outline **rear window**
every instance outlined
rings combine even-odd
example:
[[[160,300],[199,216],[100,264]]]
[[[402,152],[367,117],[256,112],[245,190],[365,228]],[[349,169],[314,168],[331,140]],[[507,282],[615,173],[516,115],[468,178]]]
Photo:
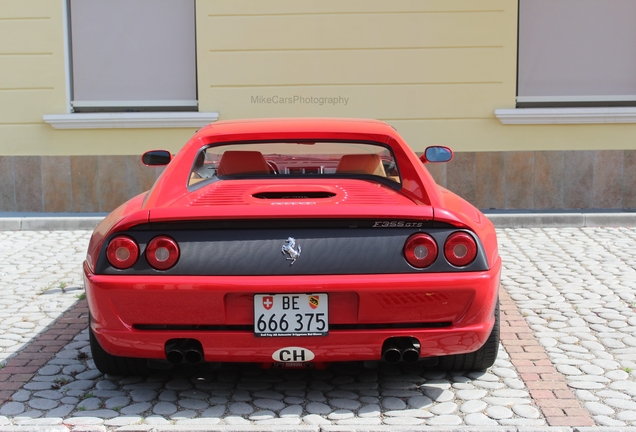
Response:
[[[325,177],[366,178],[395,185],[400,185],[399,171],[390,149],[380,144],[353,142],[306,142],[281,142],[237,143],[216,145],[204,148],[199,152],[194,162],[189,181],[189,186],[207,183],[220,179],[267,178],[271,177],[286,178]]]

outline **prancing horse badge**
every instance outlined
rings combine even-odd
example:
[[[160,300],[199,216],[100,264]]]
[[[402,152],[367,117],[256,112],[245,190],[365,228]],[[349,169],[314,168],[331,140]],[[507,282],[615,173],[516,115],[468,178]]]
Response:
[[[296,241],[293,237],[289,237],[284,244],[281,249],[282,254],[287,256],[285,259],[291,261],[290,266],[294,264],[299,257],[301,253],[301,248],[299,244],[296,251],[295,247],[296,245]]]

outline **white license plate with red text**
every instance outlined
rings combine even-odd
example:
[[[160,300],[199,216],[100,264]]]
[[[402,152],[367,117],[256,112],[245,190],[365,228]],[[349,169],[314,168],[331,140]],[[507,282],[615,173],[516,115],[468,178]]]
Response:
[[[258,337],[306,336],[328,336],[328,296],[325,292],[317,294],[258,294],[254,296],[254,334]]]

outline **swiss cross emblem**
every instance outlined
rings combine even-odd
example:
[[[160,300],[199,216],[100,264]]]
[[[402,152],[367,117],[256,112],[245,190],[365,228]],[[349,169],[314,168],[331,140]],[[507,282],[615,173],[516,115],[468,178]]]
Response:
[[[271,296],[266,296],[262,298],[262,302],[263,306],[266,310],[270,310],[273,306],[274,302],[273,301],[273,297]]]

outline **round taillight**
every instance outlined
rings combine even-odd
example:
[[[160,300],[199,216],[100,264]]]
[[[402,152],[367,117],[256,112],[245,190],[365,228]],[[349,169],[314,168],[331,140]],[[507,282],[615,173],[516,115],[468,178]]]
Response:
[[[410,265],[416,268],[424,268],[430,266],[436,259],[438,254],[438,250],[436,242],[429,234],[419,233],[413,235],[407,239],[404,248],[404,254],[405,258]]]
[[[132,267],[136,262],[139,256],[139,248],[136,242],[131,237],[125,236],[117,236],[111,240],[107,248],[106,254],[109,262],[112,266],[118,269],[126,269]]]
[[[169,237],[165,236],[159,236],[151,240],[148,245],[145,253],[148,263],[154,268],[158,270],[167,270],[175,265],[179,258],[180,252],[177,243]]]
[[[462,267],[471,263],[475,258],[477,254],[477,246],[473,237],[465,232],[455,232],[447,238],[444,248],[444,253],[446,258],[449,262],[451,264],[458,267]]]

